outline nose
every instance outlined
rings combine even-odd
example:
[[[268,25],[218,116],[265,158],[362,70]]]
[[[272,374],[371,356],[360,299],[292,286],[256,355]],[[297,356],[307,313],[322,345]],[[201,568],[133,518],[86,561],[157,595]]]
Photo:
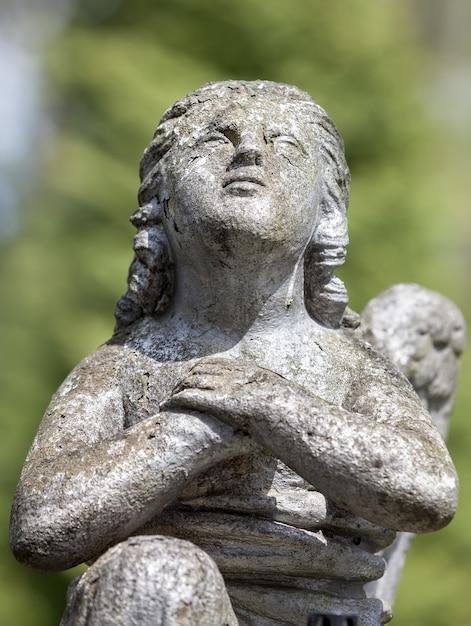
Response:
[[[239,142],[232,158],[230,168],[235,168],[243,166],[248,166],[252,165],[261,166],[263,162],[263,143],[264,141],[262,137],[258,137],[256,133],[248,132],[241,135]]]

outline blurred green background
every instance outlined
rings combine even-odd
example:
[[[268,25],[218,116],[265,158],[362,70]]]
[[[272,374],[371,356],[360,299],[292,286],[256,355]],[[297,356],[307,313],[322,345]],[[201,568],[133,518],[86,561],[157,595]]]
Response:
[[[0,389],[1,408],[0,467],[0,625],[51,626],[59,622],[72,572],[55,575],[36,573],[17,564],[9,553],[7,531],[10,505],[23,460],[51,394],[74,365],[112,334],[114,303],[124,291],[133,233],[127,217],[137,208],[138,162],[164,110],[181,96],[208,81],[235,78],[262,78],[295,84],[307,91],[330,113],[344,137],[352,177],[350,219],[351,246],[342,276],[348,285],[352,307],[360,311],[369,298],[396,281],[419,282],[454,299],[469,319],[471,296],[468,277],[471,264],[469,197],[469,155],[471,147],[470,5],[464,0],[349,0],[337,1],[315,0],[81,0],[58,21],[59,0],[5,2],[0,9],[4,38],[28,15],[29,36],[42,28],[50,33],[29,50],[42,65],[42,117],[33,124],[25,162],[17,164],[8,181],[16,184],[20,200],[0,238]],[[471,356],[463,359],[462,377],[449,443],[462,481],[459,512],[451,525],[438,534],[416,538],[396,602],[396,626],[470,626],[469,584],[471,571],[471,475],[470,452]]]

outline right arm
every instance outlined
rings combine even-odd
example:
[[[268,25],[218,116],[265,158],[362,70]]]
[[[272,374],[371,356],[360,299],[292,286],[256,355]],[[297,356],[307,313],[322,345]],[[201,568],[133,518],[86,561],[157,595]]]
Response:
[[[180,411],[164,411],[141,421],[128,429],[124,429],[124,415],[120,387],[115,378],[111,361],[105,358],[108,348],[102,348],[74,370],[54,396],[26,460],[16,493],[11,518],[11,546],[17,559],[27,565],[45,570],[63,570],[95,557],[108,547],[126,538],[175,499],[180,489],[200,473],[216,463],[246,451],[247,447],[243,437],[234,437],[234,430],[213,417]]]

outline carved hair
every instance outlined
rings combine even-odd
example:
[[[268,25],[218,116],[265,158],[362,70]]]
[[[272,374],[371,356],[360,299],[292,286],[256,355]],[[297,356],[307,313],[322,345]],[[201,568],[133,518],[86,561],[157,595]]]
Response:
[[[308,94],[293,86],[266,81],[229,81],[221,83],[211,83],[177,101],[164,115],[149,146],[145,151],[140,166],[141,184],[138,195],[140,208],[130,218],[137,231],[134,241],[134,257],[128,274],[128,290],[118,302],[115,314],[118,331],[146,315],[158,316],[166,310],[173,295],[174,275],[170,249],[163,228],[159,198],[161,161],[175,142],[180,117],[190,115],[194,107],[207,106],[224,92],[230,101],[238,94],[266,98],[282,103],[300,103],[310,117],[318,140],[320,165],[318,222],[313,237],[306,250],[304,259],[306,308],[316,320],[326,326],[335,328],[340,325],[348,300],[345,286],[333,273],[344,262],[348,243],[347,222],[347,211],[350,174],[345,160],[343,141],[334,124],[327,114]]]

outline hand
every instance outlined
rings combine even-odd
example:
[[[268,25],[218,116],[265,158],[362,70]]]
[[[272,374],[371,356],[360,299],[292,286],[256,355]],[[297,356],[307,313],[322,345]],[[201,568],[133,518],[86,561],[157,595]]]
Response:
[[[237,430],[250,433],[250,423],[257,415],[266,410],[266,405],[280,394],[280,388],[289,386],[288,381],[278,374],[250,363],[220,358],[214,358],[201,361],[192,368],[189,373],[175,388],[170,398],[161,404],[161,409],[170,409],[185,408],[213,415]]]

